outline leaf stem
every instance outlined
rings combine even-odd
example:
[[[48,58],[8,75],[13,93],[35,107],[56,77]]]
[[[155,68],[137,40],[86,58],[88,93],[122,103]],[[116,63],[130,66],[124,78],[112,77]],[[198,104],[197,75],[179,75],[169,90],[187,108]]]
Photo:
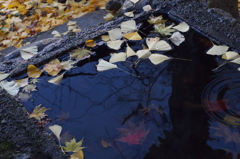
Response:
[[[140,76],[135,75],[128,72],[122,69],[118,68],[116,68],[124,72],[129,74],[138,78],[140,78]]]
[[[217,67],[214,69],[211,70],[214,71],[215,71],[224,65],[230,62],[227,60],[225,61]]]
[[[172,59],[180,60],[189,61],[193,61],[190,59],[178,58],[174,58]]]

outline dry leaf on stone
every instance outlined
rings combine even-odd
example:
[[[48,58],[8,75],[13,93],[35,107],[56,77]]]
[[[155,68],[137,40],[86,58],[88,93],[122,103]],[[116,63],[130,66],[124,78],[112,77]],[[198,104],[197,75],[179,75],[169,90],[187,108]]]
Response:
[[[111,63],[122,61],[125,61],[126,59],[126,53],[122,52],[120,53],[113,53],[112,52],[111,57],[109,61]]]
[[[110,13],[106,14],[103,18],[105,21],[109,21],[113,19],[114,17],[115,16]]]
[[[102,34],[101,39],[106,42],[110,40],[110,37],[107,35],[103,35]]]
[[[50,63],[45,64],[43,70],[47,72],[48,74],[52,76],[56,76],[62,69],[63,67],[58,59],[55,59],[49,62]]]
[[[185,37],[179,32],[174,32],[170,38],[169,39],[177,46],[178,46],[183,42],[185,41]]]
[[[64,74],[64,73],[60,75],[53,78],[49,80],[48,81],[48,82],[56,85],[60,84],[61,80],[62,81]]]
[[[184,32],[188,31],[190,27],[189,26],[187,23],[183,22],[179,23],[177,26],[171,27],[182,32]]]
[[[95,41],[92,39],[88,40],[85,42],[85,44],[88,48],[89,47],[95,47],[96,45]]]
[[[27,60],[34,56],[34,55],[38,53],[38,47],[36,46],[31,46],[27,48],[25,48],[20,50],[21,56],[24,60]]]
[[[54,126],[49,126],[49,128],[54,134],[58,139],[60,142],[60,136],[62,129],[62,127],[58,125],[52,125]]]
[[[207,54],[212,55],[221,55],[227,52],[227,51],[229,47],[224,45],[217,45],[213,44],[213,47],[207,51]]]
[[[5,79],[11,74],[6,73],[0,73],[0,81]]]
[[[143,5],[143,10],[147,12],[153,9],[152,8],[150,5],[145,5],[144,7]]]
[[[121,46],[124,41],[122,40],[116,40],[114,41],[108,41],[107,44],[108,47],[115,50],[119,50]]]
[[[30,118],[34,118],[38,120],[42,120],[40,119],[43,118],[47,116],[49,116],[44,113],[44,112],[50,109],[43,107],[41,109],[41,104],[37,106],[36,106],[32,113],[30,114]]]
[[[29,77],[36,78],[40,77],[41,73],[42,75],[42,70],[38,69],[36,66],[32,65],[28,65],[27,69],[27,73]]]
[[[115,28],[115,29],[108,31],[109,37],[111,41],[114,41],[119,39],[123,36],[120,28]]]
[[[134,13],[133,12],[135,11],[131,11],[129,12],[125,12],[124,15],[128,17],[134,17]]]
[[[158,54],[152,54],[149,56],[149,60],[155,65],[157,65],[167,60],[171,59],[172,58],[164,55]]]
[[[124,34],[124,37],[128,39],[129,40],[140,40],[143,38],[137,33],[139,32],[132,32],[130,33]]]
[[[72,50],[74,52],[70,54],[71,59],[72,58],[76,58],[78,60],[84,59],[90,56],[89,53],[90,55],[91,51],[86,49],[79,48]]]
[[[58,31],[54,30],[54,32],[53,30],[51,34],[55,35],[52,37],[62,37],[62,36]]]
[[[5,81],[1,81],[1,87],[11,95],[14,96],[18,94],[19,90],[20,86],[19,88],[18,84],[13,81],[8,82],[7,80],[3,80]]]
[[[28,78],[18,79],[20,80],[15,80],[15,83],[17,83],[19,87],[23,87],[27,85],[28,85],[28,79],[30,78],[26,77]]]
[[[121,32],[126,33],[131,32],[137,30],[136,22],[134,20],[130,20],[128,21],[122,22],[121,25]]]

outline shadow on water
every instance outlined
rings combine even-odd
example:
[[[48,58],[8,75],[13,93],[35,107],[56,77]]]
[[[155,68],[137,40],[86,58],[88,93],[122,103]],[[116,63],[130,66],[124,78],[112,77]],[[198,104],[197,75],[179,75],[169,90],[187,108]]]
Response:
[[[156,159],[224,159],[231,158],[235,155],[235,159],[239,148],[239,143],[230,139],[226,141],[225,134],[215,133],[225,126],[230,130],[235,128],[213,119],[204,106],[209,99],[205,98],[203,94],[205,88],[212,81],[211,77],[215,74],[211,70],[217,66],[213,56],[206,55],[205,52],[209,47],[206,42],[200,42],[206,39],[194,31],[191,31],[185,34],[186,41],[171,51],[167,52],[167,55],[177,58],[193,59],[191,61],[173,60],[162,63],[158,65],[154,65],[147,59],[141,61],[136,68],[130,67],[131,63],[125,62],[119,62],[118,67],[141,77],[139,79],[116,69],[109,70],[104,72],[97,72],[96,69],[97,60],[100,56],[92,57],[91,61],[83,64],[79,62],[79,66],[66,73],[63,80],[60,85],[54,85],[47,82],[51,77],[45,75],[40,78],[40,82],[37,83],[38,91],[32,93],[32,99],[22,103],[30,113],[38,104],[51,109],[46,112],[52,121],[50,125],[58,124],[63,127],[61,142],[69,141],[71,137],[75,137],[78,141],[84,138],[83,146],[88,147],[83,150],[84,154],[87,159],[105,158],[113,159],[131,159],[135,158]],[[128,44],[136,51],[144,41],[140,41],[137,48],[134,42]],[[102,46],[94,51],[106,52],[107,46]],[[110,59],[107,55],[104,59]],[[136,60],[134,56],[131,60]]]

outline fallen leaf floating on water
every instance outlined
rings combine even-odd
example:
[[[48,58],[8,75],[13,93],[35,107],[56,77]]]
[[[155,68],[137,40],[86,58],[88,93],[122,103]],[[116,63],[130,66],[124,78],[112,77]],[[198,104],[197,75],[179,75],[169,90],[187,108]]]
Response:
[[[84,159],[84,155],[82,150],[80,150],[70,156],[71,158],[69,159]]]
[[[49,80],[48,81],[48,82],[53,84],[58,85],[60,84],[63,78],[64,74],[64,73],[60,75],[53,78]]]
[[[5,79],[11,74],[6,73],[0,73],[0,81]]]
[[[156,17],[152,16],[151,16],[149,20],[148,19],[149,24],[162,24],[166,22],[168,20],[163,20],[163,19],[162,15]]]
[[[111,41],[119,40],[122,36],[123,36],[120,28],[115,28],[115,29],[108,31],[109,37]]]
[[[27,48],[25,48],[20,50],[21,56],[24,60],[27,60],[34,56],[34,55],[38,53],[38,47],[36,46],[31,46]]]
[[[212,55],[221,55],[227,52],[227,51],[229,47],[224,45],[217,45],[213,44],[213,47],[207,51],[207,54]]]
[[[21,102],[26,102],[30,97],[31,99],[32,95],[27,93],[23,93],[19,92],[18,97],[19,98]]]
[[[190,27],[189,26],[187,23],[183,22],[179,23],[177,26],[171,27],[182,32],[184,32],[188,31]]]
[[[128,17],[134,17],[134,13],[133,12],[135,11],[131,11],[129,12],[125,12],[124,15]]]
[[[29,84],[28,83],[29,78],[27,77],[28,78],[18,79],[20,80],[15,80],[15,83],[17,83],[19,87],[23,87]]]
[[[40,77],[42,73],[42,70],[38,69],[36,66],[32,65],[28,65],[27,69],[27,73],[29,77],[36,78]]]
[[[101,141],[101,145],[105,148],[107,148],[113,145],[110,144],[110,143],[105,140],[102,139]]]
[[[56,76],[62,69],[63,67],[58,59],[55,59],[49,62],[50,63],[45,64],[43,70],[47,72],[48,74],[52,76]]]
[[[131,50],[133,49],[127,45],[126,52],[127,57],[134,56],[138,55],[134,52],[136,51]]]
[[[148,49],[144,49],[146,50],[139,50],[136,52],[136,56],[137,55],[139,59],[144,59],[148,58],[151,54],[150,50]]]
[[[170,38],[169,39],[177,46],[178,46],[183,42],[185,41],[185,37],[179,32],[174,32]]]
[[[77,143],[74,137],[70,142],[66,142],[66,146],[61,147],[63,148],[65,152],[78,152],[78,151],[83,149],[87,147],[82,147],[82,145],[83,139],[78,142]]]
[[[18,84],[13,81],[8,82],[7,80],[3,80],[5,81],[1,81],[1,87],[7,92],[11,95],[14,96],[18,94],[20,86],[19,88]]]
[[[140,40],[143,38],[137,33],[139,32],[134,32],[130,33],[124,34],[124,37],[128,39],[129,40]]]
[[[164,36],[171,35],[173,34],[171,33],[176,31],[173,27],[172,29],[173,25],[170,25],[166,27],[164,23],[163,24],[159,23],[161,24],[156,24],[154,25],[155,31],[156,32],[157,32]]]
[[[84,59],[88,57],[90,57],[90,55],[88,54],[92,53],[90,50],[79,48],[72,50],[74,52],[70,54],[71,59],[72,58],[76,58],[78,60]]]
[[[128,21],[122,22],[121,25],[121,32],[126,33],[131,32],[137,30],[136,22],[134,20],[130,20]]]
[[[60,142],[60,136],[62,129],[62,127],[58,125],[52,125],[54,126],[49,126],[49,128],[54,134],[58,139]]]
[[[62,64],[63,69],[67,70],[71,70],[72,68],[77,67],[73,65],[77,63],[77,61],[73,61],[70,59],[71,60],[61,62],[61,66]]]
[[[108,47],[115,50],[119,50],[121,46],[124,41],[122,40],[117,40],[115,41],[108,41],[107,44]]]
[[[149,49],[150,50],[163,51],[167,51],[172,49],[171,47],[166,41],[162,40],[161,40],[157,37],[155,38],[148,38],[146,39],[146,43]]]
[[[111,54],[111,58],[109,60],[110,63],[113,63],[121,61],[125,61],[126,59],[126,53],[122,52],[120,53],[115,53]]]
[[[153,9],[152,8],[150,5],[145,5],[144,7],[143,5],[143,10],[147,12]]]
[[[157,65],[167,60],[171,59],[173,58],[164,55],[158,54],[152,54],[149,56],[149,60],[155,65]]]
[[[40,108],[41,107],[41,103],[40,105],[36,106],[33,111],[30,115],[30,118],[34,118],[38,120],[42,120],[40,119],[43,118],[47,116],[49,116],[44,113],[44,112],[50,109],[44,107]]]
[[[23,89],[24,92],[30,93],[32,91],[37,91],[36,86],[37,88],[37,86],[33,84],[28,84],[30,85],[26,85]]]
[[[233,51],[230,51],[226,52],[226,53],[222,55],[222,59],[228,60],[232,60],[237,58],[240,57],[240,55],[237,53]]]
[[[117,69],[118,68],[117,65],[113,64],[102,59],[99,59],[99,63],[96,65],[97,69],[98,72],[99,70],[99,72],[108,70],[113,69]]]

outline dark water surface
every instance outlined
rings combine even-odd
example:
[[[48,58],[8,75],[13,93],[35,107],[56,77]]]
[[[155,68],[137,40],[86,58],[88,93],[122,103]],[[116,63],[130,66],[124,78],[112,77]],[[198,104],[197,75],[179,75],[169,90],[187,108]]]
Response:
[[[48,126],[56,124],[63,126],[62,135],[68,133],[78,141],[84,138],[83,146],[88,148],[83,149],[84,154],[86,159],[140,159],[144,158],[149,159],[225,159],[237,158],[237,155],[240,150],[239,119],[240,111],[239,86],[239,78],[235,78],[235,70],[225,73],[223,76],[220,71],[214,72],[211,70],[217,66],[213,56],[204,54],[209,47],[202,36],[192,31],[185,33],[186,41],[171,51],[165,54],[174,57],[192,59],[192,61],[174,60],[166,61],[158,65],[154,65],[147,59],[140,62],[136,68],[129,67],[132,64],[125,62],[118,62],[118,67],[132,73],[140,76],[140,79],[116,69],[101,72],[97,72],[96,67],[98,56],[92,58],[91,62],[79,63],[79,66],[66,73],[63,80],[60,85],[54,85],[47,82],[51,77],[46,75],[40,77],[40,82],[36,84],[38,91],[32,93],[32,98],[22,104],[27,108],[30,113],[39,104],[47,108],[53,108],[45,112],[52,121]],[[136,51],[143,42],[141,41],[136,44],[133,42],[128,44]],[[107,47],[103,46],[95,49],[95,51],[106,52]],[[106,148],[101,143],[102,139],[112,145]],[[109,59],[110,55],[104,58]]]

